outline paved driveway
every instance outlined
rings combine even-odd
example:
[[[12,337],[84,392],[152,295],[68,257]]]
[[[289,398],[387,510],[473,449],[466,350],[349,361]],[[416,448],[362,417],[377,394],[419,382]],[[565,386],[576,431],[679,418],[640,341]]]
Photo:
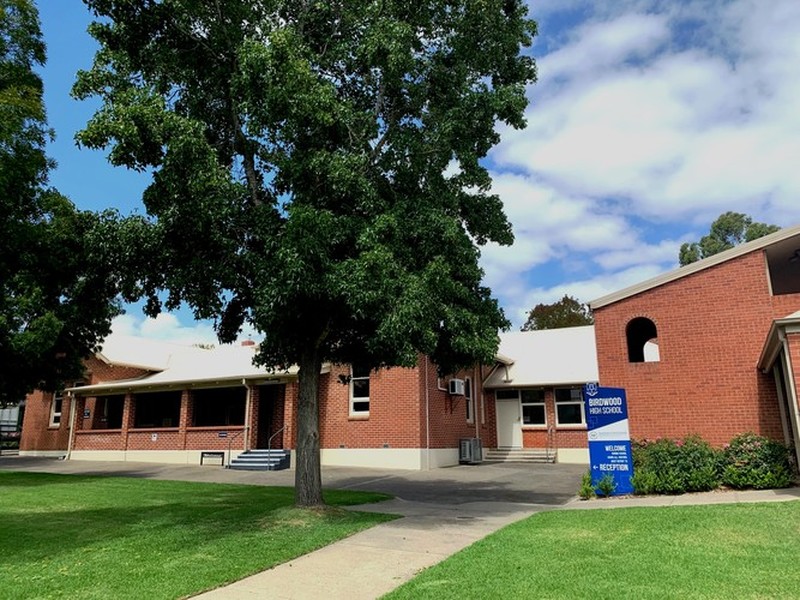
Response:
[[[388,470],[340,467],[323,467],[323,486],[327,488],[355,489],[388,493],[403,501],[452,506],[488,502],[522,504],[561,505],[577,494],[581,476],[587,467],[577,465],[504,463],[485,463],[478,465],[465,465],[421,471]],[[65,461],[48,458],[5,456],[0,458],[0,469],[91,475],[112,475],[147,478],[261,485],[294,486],[294,471],[262,472],[236,471],[214,466],[197,466],[88,461]]]

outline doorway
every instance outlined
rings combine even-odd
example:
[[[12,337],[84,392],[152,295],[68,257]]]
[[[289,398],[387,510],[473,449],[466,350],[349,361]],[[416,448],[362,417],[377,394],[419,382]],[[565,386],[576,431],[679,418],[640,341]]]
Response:
[[[262,385],[258,387],[258,406],[256,424],[256,449],[267,449],[272,435],[281,430],[283,426],[283,402],[285,385]],[[278,433],[272,440],[271,449],[283,449],[283,433]]]
[[[511,399],[507,400],[499,399],[496,402],[498,448],[522,448],[521,411],[519,399]]]

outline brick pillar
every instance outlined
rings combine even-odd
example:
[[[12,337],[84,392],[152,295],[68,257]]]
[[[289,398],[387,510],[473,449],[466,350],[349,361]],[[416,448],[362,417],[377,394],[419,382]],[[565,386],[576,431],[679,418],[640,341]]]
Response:
[[[245,416],[245,426],[250,428],[246,432],[247,440],[245,450],[257,447],[258,441],[259,413],[261,409],[261,405],[260,390],[259,386],[254,385],[248,388],[249,398],[249,403],[245,406],[248,412]]]
[[[131,392],[125,395],[122,419],[122,431],[121,435],[122,441],[122,450],[127,450],[128,446],[128,438],[129,430],[133,428],[135,421],[135,401],[134,396]]]
[[[77,396],[72,399],[73,402],[75,402],[75,423],[71,425],[75,428],[76,431],[83,430],[84,428],[84,412],[86,405],[86,398],[83,396]]]
[[[294,414],[297,401],[298,385],[296,380],[285,384],[284,401],[284,423],[285,427],[282,439],[284,449],[291,449],[296,447],[295,440]]]
[[[187,435],[187,428],[191,425],[192,415],[192,403],[193,399],[191,390],[186,389],[182,391],[181,400],[179,422],[179,444],[181,449],[186,449]]]

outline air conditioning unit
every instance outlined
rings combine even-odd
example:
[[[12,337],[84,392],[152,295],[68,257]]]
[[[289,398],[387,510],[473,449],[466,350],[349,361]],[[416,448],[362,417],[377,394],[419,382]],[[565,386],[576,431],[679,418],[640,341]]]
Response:
[[[480,438],[461,438],[459,445],[459,463],[464,464],[478,464],[482,462],[482,444]]]
[[[448,383],[448,389],[450,395],[465,395],[465,384],[464,380],[460,379],[450,379]]]

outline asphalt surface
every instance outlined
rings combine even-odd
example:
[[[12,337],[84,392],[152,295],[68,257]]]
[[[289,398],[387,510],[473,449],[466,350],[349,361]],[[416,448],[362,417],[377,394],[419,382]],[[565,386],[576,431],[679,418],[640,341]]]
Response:
[[[503,463],[484,463],[477,465],[462,465],[425,471],[413,471],[339,467],[322,467],[323,488],[363,490],[387,493],[405,501],[454,506],[477,502],[530,504],[558,506],[575,497],[585,465]],[[215,466],[195,466],[124,462],[67,461],[50,458],[1,456],[0,469],[90,475],[121,476],[160,479],[279,486],[294,486],[294,470],[269,472],[237,471]]]

